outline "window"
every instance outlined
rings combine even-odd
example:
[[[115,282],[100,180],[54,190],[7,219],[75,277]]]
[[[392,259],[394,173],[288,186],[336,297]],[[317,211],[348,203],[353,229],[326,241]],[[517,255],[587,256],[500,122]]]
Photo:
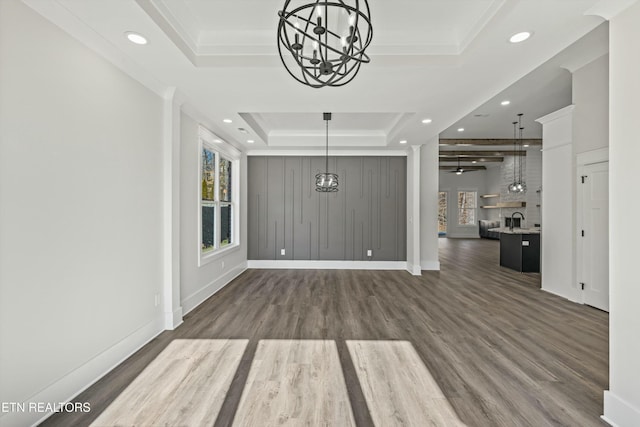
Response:
[[[200,213],[199,224],[200,246],[200,260],[203,261],[217,253],[222,249],[237,246],[239,241],[238,218],[237,174],[239,162],[239,154],[232,148],[222,143],[213,143],[217,138],[207,130],[200,127],[200,155],[199,193]]]
[[[446,234],[447,230],[447,201],[448,193],[445,191],[440,191],[439,194],[438,217],[438,234]]]
[[[219,179],[220,183],[219,188],[220,212],[221,225],[220,246],[223,247],[233,243],[232,238],[232,216],[233,210],[231,200],[232,202],[232,163],[231,161],[221,157],[219,164]]]
[[[475,225],[476,223],[477,191],[458,191],[458,225]]]
[[[202,163],[201,166],[201,216],[202,220],[201,247],[202,253],[206,253],[215,249],[215,215],[216,207],[214,194],[215,184],[215,164],[216,154],[203,144],[201,158]]]

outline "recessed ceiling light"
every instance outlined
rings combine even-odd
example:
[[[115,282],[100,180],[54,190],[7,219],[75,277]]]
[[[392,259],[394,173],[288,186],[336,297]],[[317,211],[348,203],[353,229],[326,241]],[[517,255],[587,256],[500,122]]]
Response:
[[[500,103],[502,104],[500,105],[505,106],[510,104],[510,101],[509,100],[505,100]]]
[[[129,31],[124,33],[128,40],[132,42],[133,43],[140,45],[144,45],[148,43],[147,38],[138,33]]]
[[[233,122],[231,119],[223,119],[224,124],[225,123],[228,123],[229,124]]]
[[[222,140],[218,139],[214,139],[214,142],[217,143],[222,143]]]
[[[473,159],[472,164],[476,164],[477,162],[478,161],[474,160]]]
[[[524,144],[523,147],[528,148],[529,146],[529,144]]]
[[[428,118],[424,119],[422,121],[423,124],[428,124],[432,123],[432,119]]]
[[[520,32],[510,37],[509,41],[512,43],[518,43],[522,42],[526,40],[531,36],[531,32]]]
[[[407,142],[407,140],[402,140],[398,142],[401,144],[406,144]]]
[[[458,128],[457,131],[460,132],[464,132],[465,129],[461,127],[462,128]]]
[[[247,140],[247,143],[252,144],[256,141],[249,139],[251,140]]]

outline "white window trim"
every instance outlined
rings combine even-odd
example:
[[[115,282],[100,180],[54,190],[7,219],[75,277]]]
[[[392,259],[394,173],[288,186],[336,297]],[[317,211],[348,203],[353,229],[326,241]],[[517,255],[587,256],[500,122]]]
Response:
[[[197,154],[198,171],[195,188],[197,193],[197,235],[198,267],[202,266],[239,249],[241,240],[240,231],[240,220],[241,200],[239,180],[240,176],[240,161],[241,153],[236,149],[228,144],[204,127],[199,126],[199,140]],[[215,200],[214,204],[216,209],[215,216],[214,249],[206,253],[202,253],[202,199],[201,195],[202,183],[202,152],[205,147],[214,152],[216,157],[214,164],[215,168]],[[231,188],[232,194],[232,243],[221,248],[219,240],[221,229],[221,222],[219,194],[219,164],[221,157],[232,162],[231,175],[232,184]]]
[[[477,228],[479,223],[478,212],[479,214],[479,208],[478,204],[479,192],[477,188],[458,188],[456,191],[456,222],[457,222],[456,226],[460,228]],[[460,208],[458,204],[458,192],[475,192],[475,206],[473,209],[476,211],[474,216],[475,220],[474,224],[459,224],[460,218]]]

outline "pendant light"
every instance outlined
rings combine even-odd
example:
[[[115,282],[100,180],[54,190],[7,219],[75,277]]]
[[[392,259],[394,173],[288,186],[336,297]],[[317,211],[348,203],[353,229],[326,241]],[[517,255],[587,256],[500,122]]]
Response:
[[[526,184],[523,180],[522,168],[522,161],[524,156],[523,137],[523,133],[524,127],[522,127],[522,119],[523,113],[518,114],[518,118],[519,136],[520,140],[519,149],[523,152],[519,153],[519,165],[518,170],[519,176],[518,181],[516,184],[516,192],[521,193],[526,193]]]
[[[517,192],[516,172],[518,156],[517,145],[517,127],[518,121],[512,122],[514,130],[513,147],[514,156],[513,165],[513,180],[508,186],[508,192],[513,193]]]
[[[338,174],[328,172],[329,168],[328,148],[329,138],[329,122],[332,117],[332,113],[323,113],[323,118],[326,123],[326,142],[325,165],[325,172],[323,173],[316,174],[316,186],[315,190],[319,192],[338,192]]]

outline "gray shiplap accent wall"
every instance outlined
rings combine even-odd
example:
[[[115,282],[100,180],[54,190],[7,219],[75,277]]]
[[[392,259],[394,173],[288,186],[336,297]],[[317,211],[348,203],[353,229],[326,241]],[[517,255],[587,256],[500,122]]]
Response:
[[[319,193],[314,190],[315,174],[324,171],[325,158],[321,157],[253,156],[248,158],[248,260],[351,260],[406,261],[406,157],[329,157],[329,169],[338,173],[340,184],[338,193]],[[367,249],[373,250],[373,257],[366,257]],[[285,255],[281,255],[281,249],[285,249]]]

